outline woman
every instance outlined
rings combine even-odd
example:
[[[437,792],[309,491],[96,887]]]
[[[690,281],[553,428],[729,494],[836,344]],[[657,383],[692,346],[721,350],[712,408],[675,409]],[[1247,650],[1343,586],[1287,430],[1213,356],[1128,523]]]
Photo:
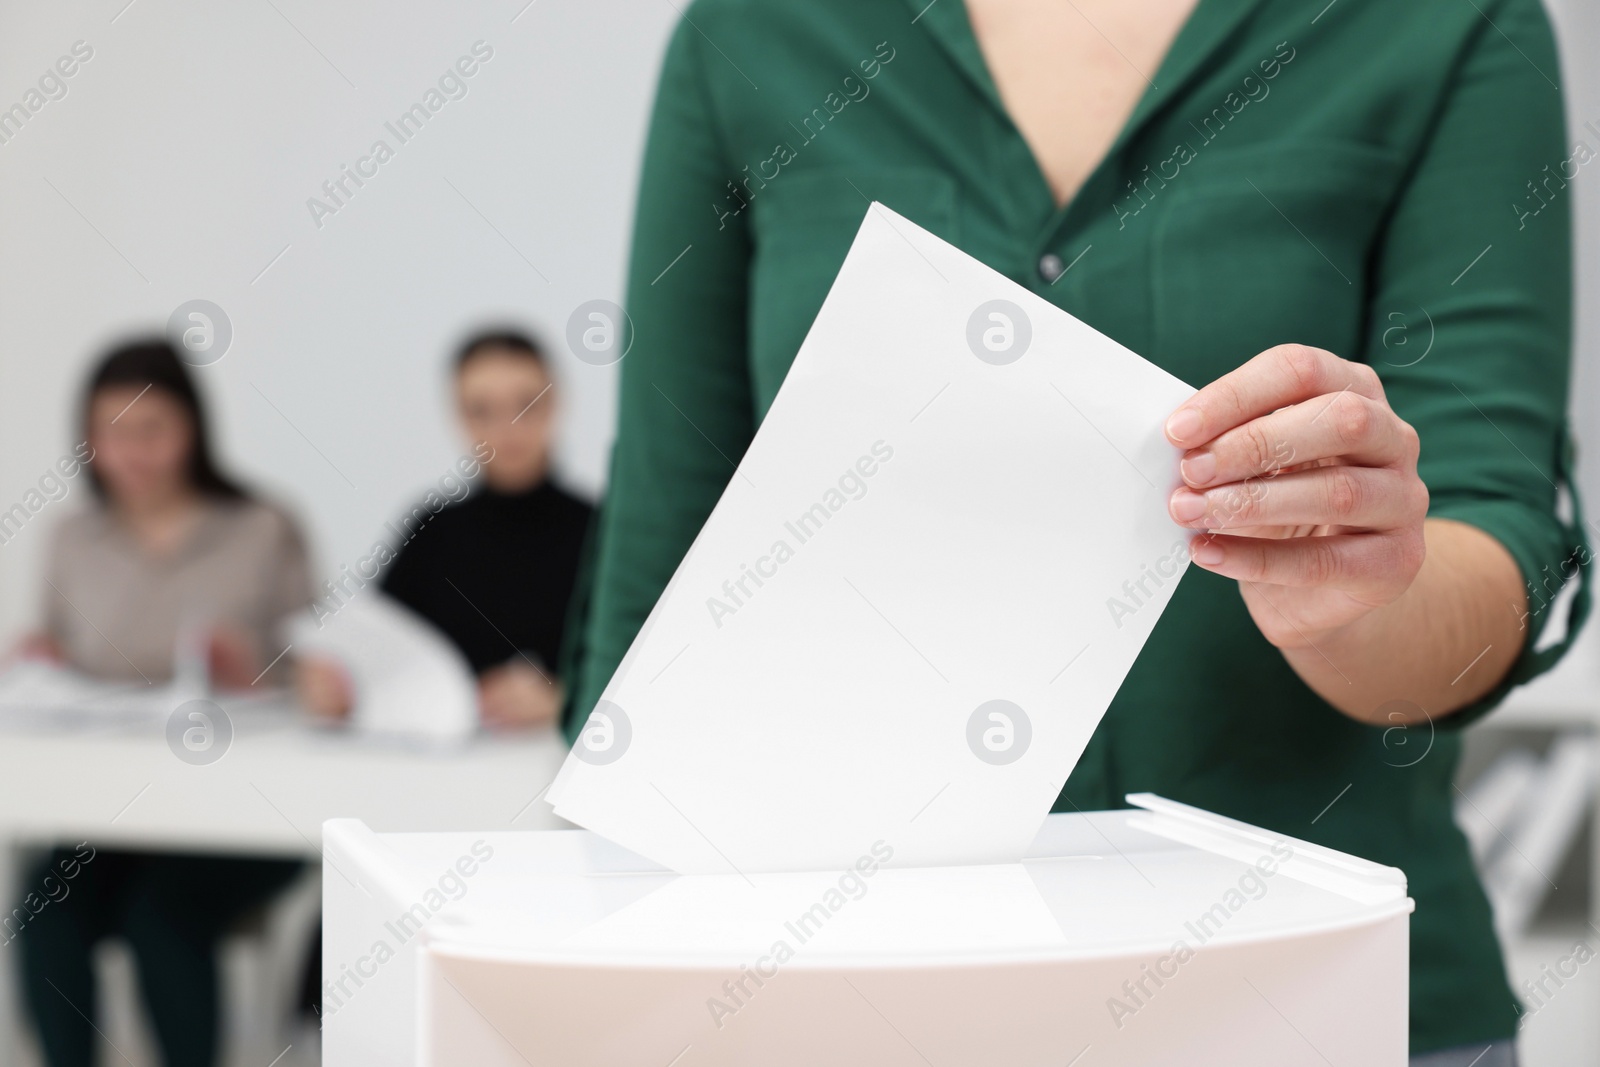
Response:
[[[623,366],[619,424],[580,673],[566,727],[574,736],[729,479],[822,301],[870,200],[879,200],[1201,389],[1166,425],[1184,460],[1170,515],[1192,531],[1195,563],[1058,799],[1058,810],[1111,808],[1144,789],[1405,869],[1412,896],[1411,1050],[1416,1064],[1511,1064],[1517,1015],[1484,894],[1450,812],[1460,729],[1561,654],[1534,649],[1556,587],[1588,559],[1579,532],[1556,516],[1557,486],[1565,481],[1570,298],[1569,191],[1548,164],[1567,159],[1553,39],[1537,0],[1303,3],[1299,0],[940,0],[834,0],[785,6],[699,0],[668,47],[642,176],[629,282],[635,345]]]
[[[107,355],[90,378],[82,413],[95,505],[63,521],[49,550],[43,633],[35,643],[76,668],[103,678],[154,685],[171,679],[177,646],[198,633],[215,688],[242,689],[271,683],[282,669],[277,623],[312,599],[306,554],[296,526],[281,511],[250,496],[215,467],[199,396],[172,347],[160,340],[130,344]],[[25,885],[38,885],[51,870],[81,864],[70,894],[35,915],[22,933],[26,993],[50,1067],[87,1067],[95,1061],[95,990],[91,950],[103,937],[122,936],[133,949],[145,1001],[168,1067],[208,1067],[216,1061],[218,993],[214,950],[220,936],[294,877],[300,863],[275,860],[92,850],[87,861],[79,851],[58,850]]]
[[[542,350],[522,332],[496,330],[472,335],[457,352],[453,366],[458,419],[481,461],[482,487],[433,515],[400,549],[382,578],[382,589],[442,631],[462,653],[477,676],[481,721],[494,729],[549,726],[562,700],[554,670],[560,659],[568,613],[592,508],[549,480],[549,454],[558,398]],[[301,663],[296,679],[303,704],[318,714],[339,718],[349,712],[355,694],[338,662],[309,658]]]

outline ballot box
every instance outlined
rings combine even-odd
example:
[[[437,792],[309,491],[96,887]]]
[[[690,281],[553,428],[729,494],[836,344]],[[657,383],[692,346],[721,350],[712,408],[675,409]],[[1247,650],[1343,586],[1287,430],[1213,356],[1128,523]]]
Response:
[[[1407,1058],[1409,900],[1403,872],[1149,795],[1134,795],[1132,810],[1050,815],[1020,864],[896,868],[893,840],[863,841],[859,860],[842,870],[678,876],[586,831],[378,834],[354,819],[325,823],[323,1053],[327,1065],[633,1065],[683,1067],[873,1064],[884,1067],[1172,1065],[1404,1067]]]

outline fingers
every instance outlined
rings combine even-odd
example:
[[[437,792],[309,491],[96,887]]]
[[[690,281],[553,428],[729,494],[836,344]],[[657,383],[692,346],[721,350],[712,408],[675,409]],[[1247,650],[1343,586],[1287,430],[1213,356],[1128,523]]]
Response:
[[[33,633],[25,636],[18,644],[13,654],[15,658],[24,659],[42,660],[50,662],[63,662],[64,657],[59,645],[51,635],[41,633]]]
[[[1393,469],[1331,465],[1284,474],[1271,479],[1232,483],[1202,492],[1181,486],[1169,499],[1169,514],[1180,525],[1203,530],[1235,530],[1256,527],[1336,526],[1352,530],[1392,530],[1420,522],[1427,512],[1428,496],[1423,482],[1408,473]]]
[[[1244,582],[1304,588],[1323,587],[1359,592],[1382,603],[1411,584],[1424,559],[1425,547],[1420,528],[1393,533],[1375,534],[1345,534],[1277,540],[1205,534],[1191,542],[1191,557],[1197,565],[1220,575]],[[1374,575],[1386,576],[1382,584],[1394,589],[1375,587]]]
[[[1165,429],[1170,442],[1181,447],[1197,448],[1228,430],[1286,406],[1301,403],[1315,397],[1347,391],[1381,403],[1385,394],[1375,371],[1366,365],[1343,360],[1331,353],[1301,345],[1284,345],[1268,349],[1200,390],[1170,416]]]
[[[342,669],[337,663],[325,659],[313,658],[300,661],[295,668],[296,687],[301,704],[316,715],[331,718],[342,717],[350,712],[353,702],[351,688]]]
[[[1205,445],[1186,454],[1180,464],[1180,473],[1187,484],[1197,490],[1264,475],[1271,475],[1297,465],[1335,457],[1355,465],[1412,467],[1420,449],[1417,433],[1381,401],[1375,401],[1352,390],[1314,398],[1276,411],[1224,432]]]
[[[478,685],[478,696],[481,719],[486,723],[495,724],[504,719],[505,709],[502,695],[503,685],[497,683],[491,671],[486,671],[480,678]]]
[[[480,676],[479,689],[480,715],[485,724],[498,727],[536,725],[549,722],[560,708],[561,690],[559,684],[542,675],[538,670],[525,662],[516,661],[491,669]]]

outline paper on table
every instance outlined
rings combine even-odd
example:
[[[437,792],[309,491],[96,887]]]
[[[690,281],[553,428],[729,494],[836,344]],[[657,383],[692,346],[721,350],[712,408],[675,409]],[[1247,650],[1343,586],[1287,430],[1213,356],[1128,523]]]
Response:
[[[1178,456],[1162,435],[1163,420],[1193,389],[893,211],[874,203],[766,418],[711,515],[633,643],[548,794],[558,814],[683,874],[847,868],[880,842],[893,849],[892,866],[1016,862],[1023,854],[1187,568],[1186,536],[1166,514]]]
[[[463,656],[436,628],[398,602],[377,592],[348,601],[331,617],[317,619],[308,611],[289,622],[293,643],[301,652],[322,653],[340,662],[351,678],[355,691],[351,722],[357,729],[368,733],[442,742],[464,739],[474,731],[477,721],[477,693],[471,670]]]
[[[0,722],[12,727],[70,730],[142,724],[168,715],[187,702],[212,696],[208,654],[211,619],[193,613],[180,623],[174,646],[172,675],[164,684],[99,679],[64,664],[40,660],[21,660],[0,671]]]
[[[0,672],[0,725],[32,729],[75,730],[104,726],[135,725],[162,719],[187,701],[207,696],[207,689],[188,675],[177,674],[172,681],[159,685],[137,682],[114,682],[95,678],[67,666],[36,660],[22,660]]]

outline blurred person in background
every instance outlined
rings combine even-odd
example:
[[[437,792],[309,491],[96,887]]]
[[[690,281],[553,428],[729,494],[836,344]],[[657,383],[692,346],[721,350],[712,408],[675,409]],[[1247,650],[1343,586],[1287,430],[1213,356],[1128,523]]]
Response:
[[[381,589],[442,631],[461,652],[477,676],[481,721],[489,727],[532,727],[551,723],[560,706],[563,692],[555,674],[592,508],[550,481],[548,469],[557,398],[544,353],[529,337],[514,330],[475,333],[457,351],[453,368],[457,415],[464,434],[482,453],[482,486],[436,513],[402,548],[384,572]],[[334,659],[308,657],[297,666],[301,702],[318,714],[340,718],[350,712],[355,695],[349,678]]]
[[[172,679],[177,645],[197,631],[213,685],[225,690],[268,684],[285,673],[277,631],[278,621],[309,604],[312,594],[304,542],[294,522],[279,509],[254,497],[217,469],[200,398],[178,354],[162,339],[119,347],[103,359],[90,378],[81,413],[94,505],[63,520],[48,550],[43,631],[25,643],[32,654],[49,656],[98,678],[155,685]],[[50,1067],[88,1067],[95,1062],[96,994],[92,950],[105,937],[122,937],[133,950],[142,992],[167,1067],[210,1067],[216,1060],[218,1017],[216,944],[224,933],[290,881],[301,868],[299,861],[90,849],[59,849],[23,884],[36,887],[53,869],[78,869],[70,894],[33,915],[21,934],[25,993]]]

